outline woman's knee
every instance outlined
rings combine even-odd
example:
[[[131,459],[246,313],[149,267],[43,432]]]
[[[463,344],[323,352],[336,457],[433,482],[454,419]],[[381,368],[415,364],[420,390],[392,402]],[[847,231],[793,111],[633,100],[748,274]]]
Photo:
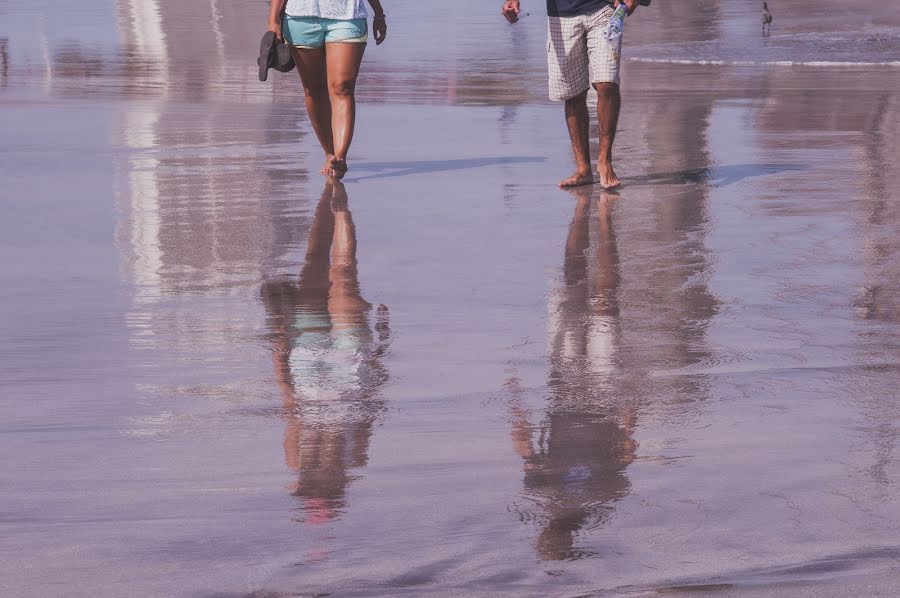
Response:
[[[304,93],[306,97],[317,98],[328,98],[328,87],[324,80],[321,84],[317,85],[308,85],[304,84],[303,87]]]
[[[323,70],[322,72],[312,71],[314,72],[301,72],[300,76],[302,87],[306,96],[311,97],[317,97],[328,94],[328,82]]]
[[[329,81],[329,93],[334,97],[352,97],[355,93],[356,79],[347,79],[345,80],[341,80]]]

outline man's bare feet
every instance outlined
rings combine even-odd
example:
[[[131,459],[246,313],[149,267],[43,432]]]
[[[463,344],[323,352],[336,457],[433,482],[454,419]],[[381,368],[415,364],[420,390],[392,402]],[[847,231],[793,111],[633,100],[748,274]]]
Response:
[[[569,188],[584,185],[590,185],[594,183],[593,173],[589,170],[585,171],[577,171],[570,177],[559,182],[559,187],[564,188]]]
[[[621,184],[613,169],[611,162],[608,161],[604,162],[601,161],[598,165],[598,171],[600,182],[602,188],[608,190],[614,189],[620,186]]]

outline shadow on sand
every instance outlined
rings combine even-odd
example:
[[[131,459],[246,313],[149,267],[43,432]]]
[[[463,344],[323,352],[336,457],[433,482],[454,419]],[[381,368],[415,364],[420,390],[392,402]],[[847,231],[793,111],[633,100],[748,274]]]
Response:
[[[800,164],[786,164],[765,163],[761,164],[740,164],[691,169],[673,172],[648,174],[621,178],[622,183],[629,185],[652,185],[706,183],[714,187],[724,187],[749,178],[786,172],[808,170],[808,166]],[[546,162],[546,158],[535,156],[517,156],[512,157],[462,158],[458,159],[391,162],[364,162],[353,164],[353,176],[345,182],[350,182],[461,170],[501,165],[533,164]]]
[[[660,173],[629,177],[622,177],[621,183],[631,185],[681,184],[692,183],[708,183],[715,187],[724,187],[741,181],[748,178],[768,175],[791,171],[801,171],[808,170],[808,166],[797,164],[738,164],[703,168],[692,169],[676,172]]]
[[[499,165],[513,165],[545,162],[547,158],[534,156],[518,156],[512,157],[464,158],[460,159],[393,162],[366,162],[353,164],[353,173],[371,173],[353,177],[346,182],[405,176],[415,174],[424,174],[460,170]]]

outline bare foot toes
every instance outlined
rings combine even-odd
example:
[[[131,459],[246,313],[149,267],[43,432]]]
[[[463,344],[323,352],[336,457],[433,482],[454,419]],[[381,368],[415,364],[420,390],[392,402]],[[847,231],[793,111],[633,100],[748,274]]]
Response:
[[[589,185],[594,183],[593,173],[589,171],[587,172],[577,172],[568,178],[559,182],[559,186],[562,188],[574,187],[584,185]]]
[[[326,176],[331,176],[331,163],[334,158],[333,154],[326,154],[326,158],[325,163],[321,169],[320,168],[320,173]]]
[[[330,163],[330,175],[334,177],[337,180],[341,180],[345,175],[348,169],[348,167],[345,159],[333,158]]]
[[[598,172],[600,179],[601,188],[608,190],[614,189],[620,186],[621,184],[610,163],[604,164],[598,165]]]

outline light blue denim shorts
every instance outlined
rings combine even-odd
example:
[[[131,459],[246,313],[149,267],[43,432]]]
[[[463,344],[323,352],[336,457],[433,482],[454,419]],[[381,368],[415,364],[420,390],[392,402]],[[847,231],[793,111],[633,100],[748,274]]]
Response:
[[[282,25],[283,37],[290,46],[301,48],[321,48],[327,43],[341,42],[350,43],[366,43],[368,38],[367,20],[364,18],[345,20],[330,19],[318,17],[298,17],[285,15]]]

